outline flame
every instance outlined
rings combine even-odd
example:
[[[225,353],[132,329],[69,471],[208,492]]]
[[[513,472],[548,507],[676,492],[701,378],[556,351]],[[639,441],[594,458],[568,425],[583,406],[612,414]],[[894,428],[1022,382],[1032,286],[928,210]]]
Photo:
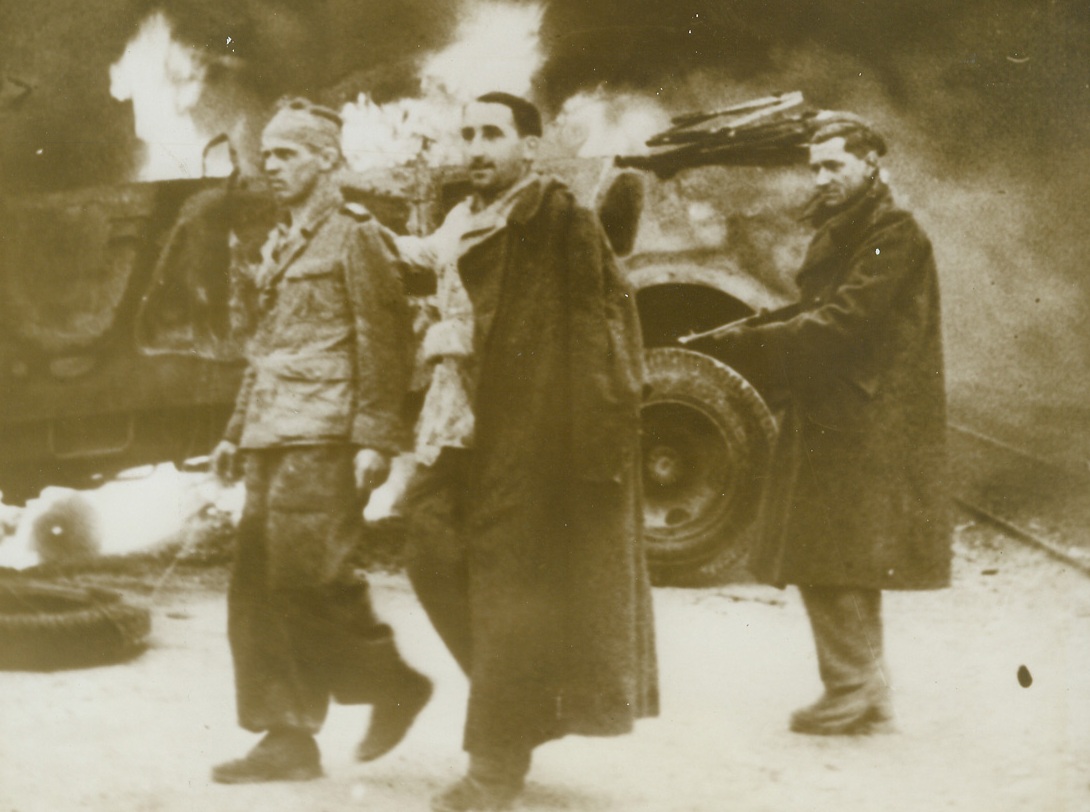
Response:
[[[378,105],[365,93],[341,109],[345,123],[343,141],[346,158],[352,168],[360,171],[377,167],[401,165],[421,160],[433,166],[457,162],[460,153],[453,134],[464,103],[486,92],[499,90],[529,96],[533,78],[546,59],[539,39],[544,6],[495,2],[478,2],[466,6],[453,43],[425,60],[420,73],[422,97]]]
[[[207,68],[196,50],[173,39],[171,23],[162,12],[156,12],[145,19],[119,59],[110,67],[111,95],[119,101],[132,101],[136,134],[145,146],[145,160],[138,172],[138,179],[147,181],[183,177],[199,177],[203,174],[202,151],[212,135],[198,128],[193,115],[204,90]]]

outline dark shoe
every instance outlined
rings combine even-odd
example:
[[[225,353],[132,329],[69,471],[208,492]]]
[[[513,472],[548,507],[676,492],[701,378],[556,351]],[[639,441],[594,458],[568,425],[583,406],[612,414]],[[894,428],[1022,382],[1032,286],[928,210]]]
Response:
[[[313,737],[301,731],[276,731],[268,733],[245,757],[216,765],[211,772],[213,781],[226,784],[255,783],[273,781],[305,781],[322,777],[319,750]]]
[[[431,812],[466,812],[508,809],[514,800],[522,791],[522,784],[502,784],[488,783],[472,776],[467,775],[433,798],[431,802]]]
[[[364,738],[357,747],[356,756],[359,761],[366,762],[379,758],[394,748],[405,736],[419,713],[430,699],[433,689],[431,681],[419,673],[409,671],[402,693],[397,699],[375,704],[373,708],[370,723]]]
[[[826,692],[817,702],[793,713],[790,720],[790,729],[794,732],[815,735],[862,735],[874,733],[892,732],[894,728],[892,707],[886,687],[863,686],[845,690]]]

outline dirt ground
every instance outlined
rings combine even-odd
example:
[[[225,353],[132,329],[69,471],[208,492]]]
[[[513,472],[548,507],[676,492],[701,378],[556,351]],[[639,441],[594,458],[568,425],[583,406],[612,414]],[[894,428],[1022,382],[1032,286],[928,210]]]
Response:
[[[788,712],[816,697],[820,689],[806,620],[797,593],[744,584],[695,589],[655,589],[664,714],[619,740],[568,738],[539,749],[521,810],[727,810],[791,812],[898,810],[1073,812],[1090,809],[1090,579],[979,526],[966,525],[959,529],[955,586],[939,593],[889,594],[885,603],[888,659],[893,674],[899,733],[874,737],[814,738],[787,732]],[[96,810],[147,812],[333,810],[426,810],[429,796],[461,773],[465,762],[458,746],[467,688],[399,573],[373,576],[376,603],[397,631],[410,660],[436,680],[438,692],[400,748],[373,765],[357,764],[350,754],[367,721],[364,709],[334,706],[320,740],[327,777],[311,783],[224,787],[209,781],[209,766],[245,752],[255,737],[236,728],[225,626],[224,571],[177,568],[136,578],[112,577],[112,584],[153,609],[153,646],[129,664],[50,674],[0,673],[0,812]],[[1025,664],[1033,684],[1022,688],[1016,674]]]

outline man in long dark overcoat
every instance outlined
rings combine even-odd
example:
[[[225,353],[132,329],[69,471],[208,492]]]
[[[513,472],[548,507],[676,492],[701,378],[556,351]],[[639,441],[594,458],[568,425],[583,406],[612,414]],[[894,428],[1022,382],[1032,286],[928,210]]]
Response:
[[[407,432],[401,415],[410,369],[411,333],[399,267],[384,232],[364,208],[343,201],[335,176],[341,162],[339,117],[333,111],[299,100],[283,105],[267,125],[262,136],[262,165],[285,216],[266,241],[254,280],[260,313],[247,352],[249,362],[234,414],[212,459],[218,474],[229,479],[241,461],[247,490],[228,597],[228,621],[240,725],[265,735],[247,756],[215,766],[213,780],[225,783],[311,779],[322,774],[314,736],[322,726],[331,698],[343,704],[372,704],[370,727],[356,754],[362,760],[374,759],[398,743],[431,693],[431,682],[401,661],[389,626],[380,622],[372,608],[366,580],[354,572],[351,558],[364,532],[361,514],[367,493],[381,483]]]
[[[634,296],[619,272],[595,214],[578,206],[562,183],[533,173],[531,163],[541,130],[541,115],[530,102],[505,94],[487,94],[465,108],[461,130],[473,192],[429,239],[398,242],[408,261],[437,270],[440,319],[425,335],[424,351],[435,367],[418,426],[418,469],[406,495],[405,511],[410,531],[410,576],[421,602],[471,684],[463,745],[470,755],[469,774],[433,800],[433,810],[503,809],[521,790],[534,747],[567,734],[614,735],[631,731],[635,719],[657,713],[657,686],[649,583],[642,549],[639,462],[639,414],[642,379],[642,350]]]
[[[802,733],[855,733],[888,727],[892,717],[888,679],[882,656],[881,591],[931,589],[949,585],[951,550],[945,476],[945,398],[938,284],[931,243],[912,216],[896,206],[878,168],[885,141],[857,117],[828,115],[811,140],[810,160],[817,191],[813,213],[817,229],[798,277],[799,304],[777,313],[754,317],[718,335],[709,345],[718,356],[741,368],[756,369],[786,401],[769,484],[764,497],[763,532],[750,558],[753,573],[770,584],[798,584],[814,633],[824,694],[816,703],[793,714],[790,727]]]

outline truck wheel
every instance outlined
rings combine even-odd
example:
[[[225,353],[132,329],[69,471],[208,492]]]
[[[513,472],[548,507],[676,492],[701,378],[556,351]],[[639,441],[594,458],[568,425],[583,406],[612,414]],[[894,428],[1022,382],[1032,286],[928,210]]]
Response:
[[[117,593],[108,590],[73,588],[48,584],[5,579],[0,582],[0,670],[45,671],[93,666],[126,660],[145,650],[150,630],[150,613],[145,609],[126,604]]]
[[[744,532],[755,517],[775,433],[774,418],[756,390],[733,369],[714,359],[687,349],[659,347],[646,352],[648,392],[642,408],[645,539],[649,566],[655,583],[665,583],[678,574],[695,569],[714,559],[721,568],[745,556]]]

